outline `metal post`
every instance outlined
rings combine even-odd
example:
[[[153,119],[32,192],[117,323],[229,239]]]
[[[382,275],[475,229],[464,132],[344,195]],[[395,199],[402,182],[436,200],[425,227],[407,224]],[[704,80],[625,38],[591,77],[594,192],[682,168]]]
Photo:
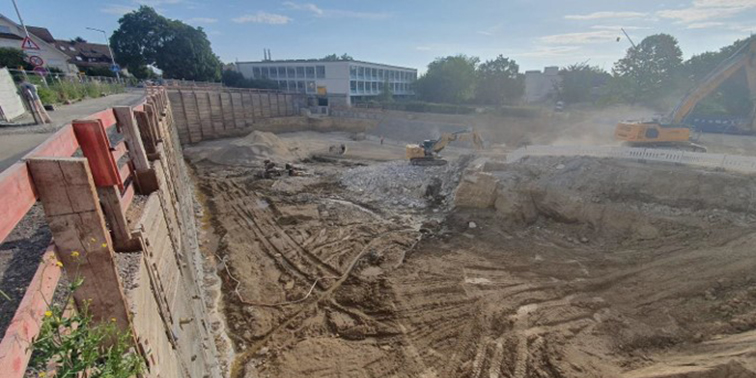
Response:
[[[109,52],[111,56],[111,61],[112,65],[115,65],[116,63],[114,59],[114,55],[112,49],[110,45],[110,42],[105,31],[100,29],[88,27],[85,28],[87,29],[103,33],[104,39],[105,37],[106,44],[109,50]],[[115,71],[117,79],[121,80],[120,79],[120,75],[118,71]]]
[[[21,16],[19,9],[17,5],[16,0],[12,0],[15,10],[19,19],[21,25],[25,33],[25,35],[28,39],[30,37],[29,34],[29,33]]]

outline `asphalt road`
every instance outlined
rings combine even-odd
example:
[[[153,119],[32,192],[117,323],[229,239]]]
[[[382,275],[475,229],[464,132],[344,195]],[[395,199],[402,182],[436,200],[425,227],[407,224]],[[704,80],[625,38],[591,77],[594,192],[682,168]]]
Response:
[[[95,99],[89,99],[70,105],[59,106],[55,111],[48,112],[53,122],[51,124],[40,126],[0,127],[0,171],[5,170],[46,139],[61,127],[75,119],[82,118],[113,106],[129,106],[134,105],[140,101],[144,94],[144,90],[135,90],[125,93],[112,95]]]

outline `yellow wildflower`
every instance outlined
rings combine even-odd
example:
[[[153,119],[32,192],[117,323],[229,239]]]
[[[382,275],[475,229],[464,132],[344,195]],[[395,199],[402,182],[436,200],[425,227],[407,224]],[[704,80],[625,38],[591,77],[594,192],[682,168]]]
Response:
[[[116,322],[116,317],[115,319],[114,317],[110,319],[112,323],[113,322]]]
[[[44,312],[45,317],[51,317],[53,315],[52,311],[48,311],[50,310],[46,311],[45,310],[45,314]]]
[[[47,376],[46,372],[39,372],[39,377],[43,378]]]
[[[77,251],[73,251],[72,253],[71,251],[71,256],[75,258],[79,256],[81,254]]]
[[[54,264],[59,267],[63,267],[63,266],[62,262],[59,261]]]
[[[106,248],[108,246],[107,243],[102,243],[102,248]]]

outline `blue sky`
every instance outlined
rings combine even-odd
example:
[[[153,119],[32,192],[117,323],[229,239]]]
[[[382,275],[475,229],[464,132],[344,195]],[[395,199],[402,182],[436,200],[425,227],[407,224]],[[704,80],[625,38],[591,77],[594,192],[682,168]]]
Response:
[[[262,59],[262,48],[270,48],[274,59],[321,57],[331,53],[348,53],[357,59],[413,67],[423,70],[436,57],[461,53],[490,59],[500,54],[516,59],[522,70],[542,68],[547,65],[564,65],[585,61],[609,70],[630,45],[619,28],[623,26],[637,44],[644,36],[662,32],[677,36],[685,56],[715,49],[756,32],[756,0],[695,0],[659,1],[643,0],[627,1],[605,0],[475,0],[457,1],[435,0],[313,0],[309,1],[187,0],[17,0],[26,24],[48,27],[57,39],[67,39],[80,36],[93,42],[101,42],[102,36],[84,28],[88,26],[113,31],[120,16],[142,4],[153,6],[162,14],[205,29],[215,51],[224,62]],[[0,12],[16,21],[11,0],[1,0]]]

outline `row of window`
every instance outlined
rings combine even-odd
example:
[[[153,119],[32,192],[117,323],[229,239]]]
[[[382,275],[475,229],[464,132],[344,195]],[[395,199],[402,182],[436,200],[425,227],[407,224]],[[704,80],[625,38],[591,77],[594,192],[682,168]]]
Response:
[[[311,79],[316,78],[321,79],[325,78],[325,66],[309,66],[305,67],[253,67],[253,74],[254,78],[282,79],[285,78],[307,78]]]
[[[352,94],[359,93],[380,93],[383,89],[384,83],[378,82],[350,81],[350,91]],[[410,83],[388,83],[391,92],[396,93],[406,93],[412,91]]]
[[[416,72],[382,69],[351,65],[350,68],[350,79],[370,80],[385,81],[385,80],[392,81],[400,81],[411,82],[416,80],[417,76]]]
[[[278,81],[279,90],[288,92],[311,93],[316,93],[316,85],[314,81]]]

